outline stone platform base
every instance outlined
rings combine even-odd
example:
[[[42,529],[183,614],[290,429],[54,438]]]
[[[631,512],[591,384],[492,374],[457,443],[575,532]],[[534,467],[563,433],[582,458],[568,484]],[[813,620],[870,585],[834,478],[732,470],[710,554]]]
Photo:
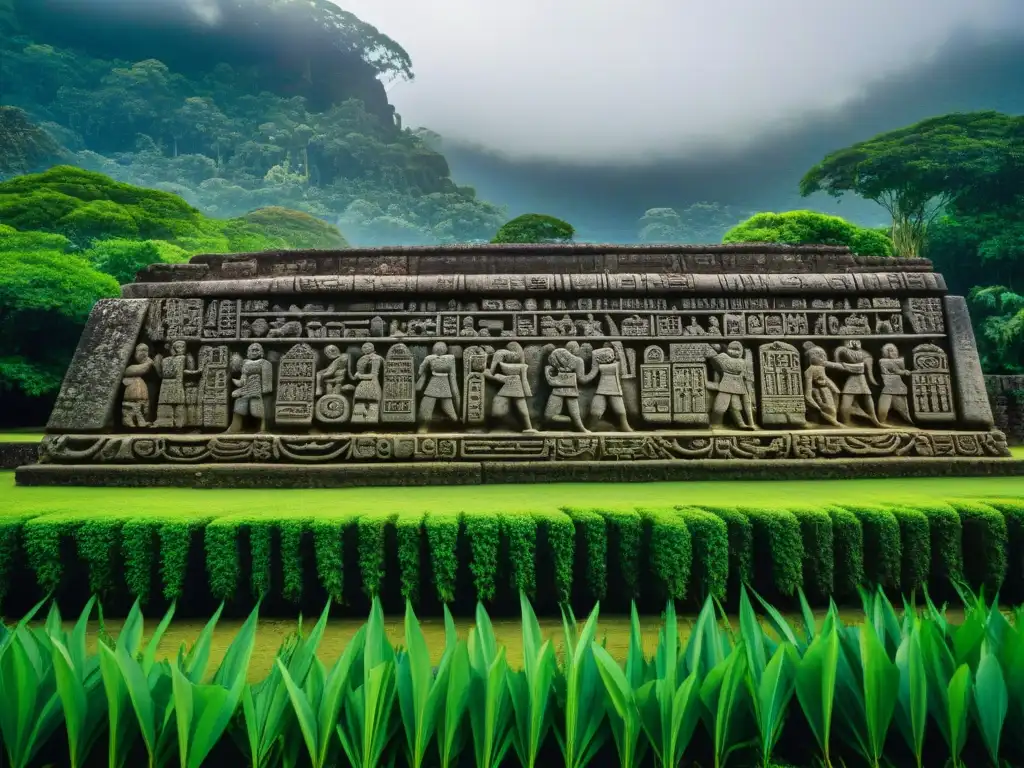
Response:
[[[35,460],[38,452],[39,443],[26,441],[24,442],[0,442],[0,470],[11,470]]]
[[[684,462],[659,460],[626,462],[417,462],[304,466],[264,464],[130,465],[29,465],[16,469],[17,484],[35,486],[50,485],[128,487],[260,488],[322,488],[372,486],[414,486],[574,482],[659,482],[713,480],[806,480],[960,476],[1024,476],[1024,460],[1012,458],[911,458],[803,460],[698,459]]]

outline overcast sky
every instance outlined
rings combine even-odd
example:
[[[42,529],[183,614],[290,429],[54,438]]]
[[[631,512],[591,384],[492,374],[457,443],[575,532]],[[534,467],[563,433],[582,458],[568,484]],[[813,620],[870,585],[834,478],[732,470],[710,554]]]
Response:
[[[553,158],[575,162],[628,162],[660,155],[691,155],[705,150],[738,148],[758,134],[779,129],[809,113],[836,108],[860,96],[874,80],[921,65],[955,34],[1024,34],[1024,0],[629,0],[334,0],[403,45],[412,57],[416,81],[395,84],[388,93],[407,126],[427,126],[447,137],[475,142],[517,157]]]

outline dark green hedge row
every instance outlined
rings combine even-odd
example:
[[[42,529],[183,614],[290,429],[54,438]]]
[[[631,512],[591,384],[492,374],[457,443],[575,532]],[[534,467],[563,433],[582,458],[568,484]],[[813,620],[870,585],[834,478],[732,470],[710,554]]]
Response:
[[[239,516],[197,518],[52,515],[26,519],[0,518],[0,603],[7,613],[49,591],[74,602],[96,592],[107,601],[178,602],[202,612],[223,599],[241,610],[261,596],[269,608],[290,611],[328,599],[361,611],[373,595],[397,607],[407,598],[426,611],[444,604],[471,608],[478,599],[500,610],[503,604],[516,611],[520,589],[550,612],[567,601],[579,609],[600,601],[611,609],[626,609],[632,599],[654,607],[669,599],[695,604],[708,594],[731,601],[744,581],[777,598],[793,597],[801,586],[813,602],[857,601],[857,585],[867,584],[907,593],[927,585],[936,595],[950,595],[953,581],[1002,593],[1004,600],[1024,600],[1024,499],[985,499],[922,504],[842,504],[769,510],[750,506],[446,512],[404,515],[383,511],[272,518]]]

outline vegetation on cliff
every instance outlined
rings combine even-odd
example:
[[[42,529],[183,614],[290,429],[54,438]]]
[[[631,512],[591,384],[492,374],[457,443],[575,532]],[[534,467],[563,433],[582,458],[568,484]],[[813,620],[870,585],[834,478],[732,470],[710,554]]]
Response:
[[[224,9],[225,17],[208,30],[195,29],[179,5],[156,1],[148,11],[93,9],[91,17],[64,0],[12,1],[15,29],[0,37],[0,81],[5,82],[4,102],[21,108],[36,126],[67,150],[67,162],[123,181],[173,192],[209,215],[232,218],[271,204],[300,210],[340,226],[359,244],[488,240],[506,218],[502,209],[476,199],[475,190],[454,184],[445,158],[427,145],[418,133],[402,128],[377,77],[412,77],[408,54],[380,32],[325,0],[308,3],[247,0]],[[47,163],[26,161],[10,172],[42,169]],[[50,24],[41,20],[49,8]]]

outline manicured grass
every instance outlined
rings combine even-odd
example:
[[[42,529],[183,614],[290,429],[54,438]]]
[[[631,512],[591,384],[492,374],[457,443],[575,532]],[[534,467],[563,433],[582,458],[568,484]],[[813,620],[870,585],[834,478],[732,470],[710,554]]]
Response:
[[[770,506],[807,504],[811,505],[898,502],[915,502],[962,497],[1024,497],[1024,477],[872,479],[805,481],[749,481],[662,483],[561,484],[280,490],[199,490],[175,488],[128,489],[107,488],[15,487],[13,472],[1,472],[0,477],[0,516],[31,517],[56,514],[91,515],[187,516],[222,517],[243,513],[289,517],[314,517],[320,512],[361,514],[371,510],[417,514],[447,511],[558,508],[668,506],[683,505]]]
[[[0,443],[39,442],[44,436],[41,430],[33,429],[31,430],[18,430],[0,431]]]
[[[426,614],[438,615],[442,603],[467,616],[479,599],[500,612],[517,607],[520,590],[536,600],[538,608],[557,617],[560,604],[585,609],[597,602],[612,612],[628,611],[631,599],[648,611],[670,599],[689,606],[709,593],[734,604],[740,583],[750,583],[767,595],[791,602],[800,586],[820,606],[834,599],[856,605],[858,585],[873,584],[910,593],[927,583],[939,597],[951,596],[951,584],[960,580],[1016,600],[1024,594],[1024,478],[617,484],[586,484],[306,490],[224,490],[13,487],[10,472],[0,478],[0,601],[8,610],[53,592],[67,607],[81,605],[92,593],[123,607],[133,599],[179,602],[179,616],[206,614],[224,600],[234,612],[262,597],[266,616],[317,610],[327,599],[358,613],[377,595],[389,611],[400,610],[407,598]]]

